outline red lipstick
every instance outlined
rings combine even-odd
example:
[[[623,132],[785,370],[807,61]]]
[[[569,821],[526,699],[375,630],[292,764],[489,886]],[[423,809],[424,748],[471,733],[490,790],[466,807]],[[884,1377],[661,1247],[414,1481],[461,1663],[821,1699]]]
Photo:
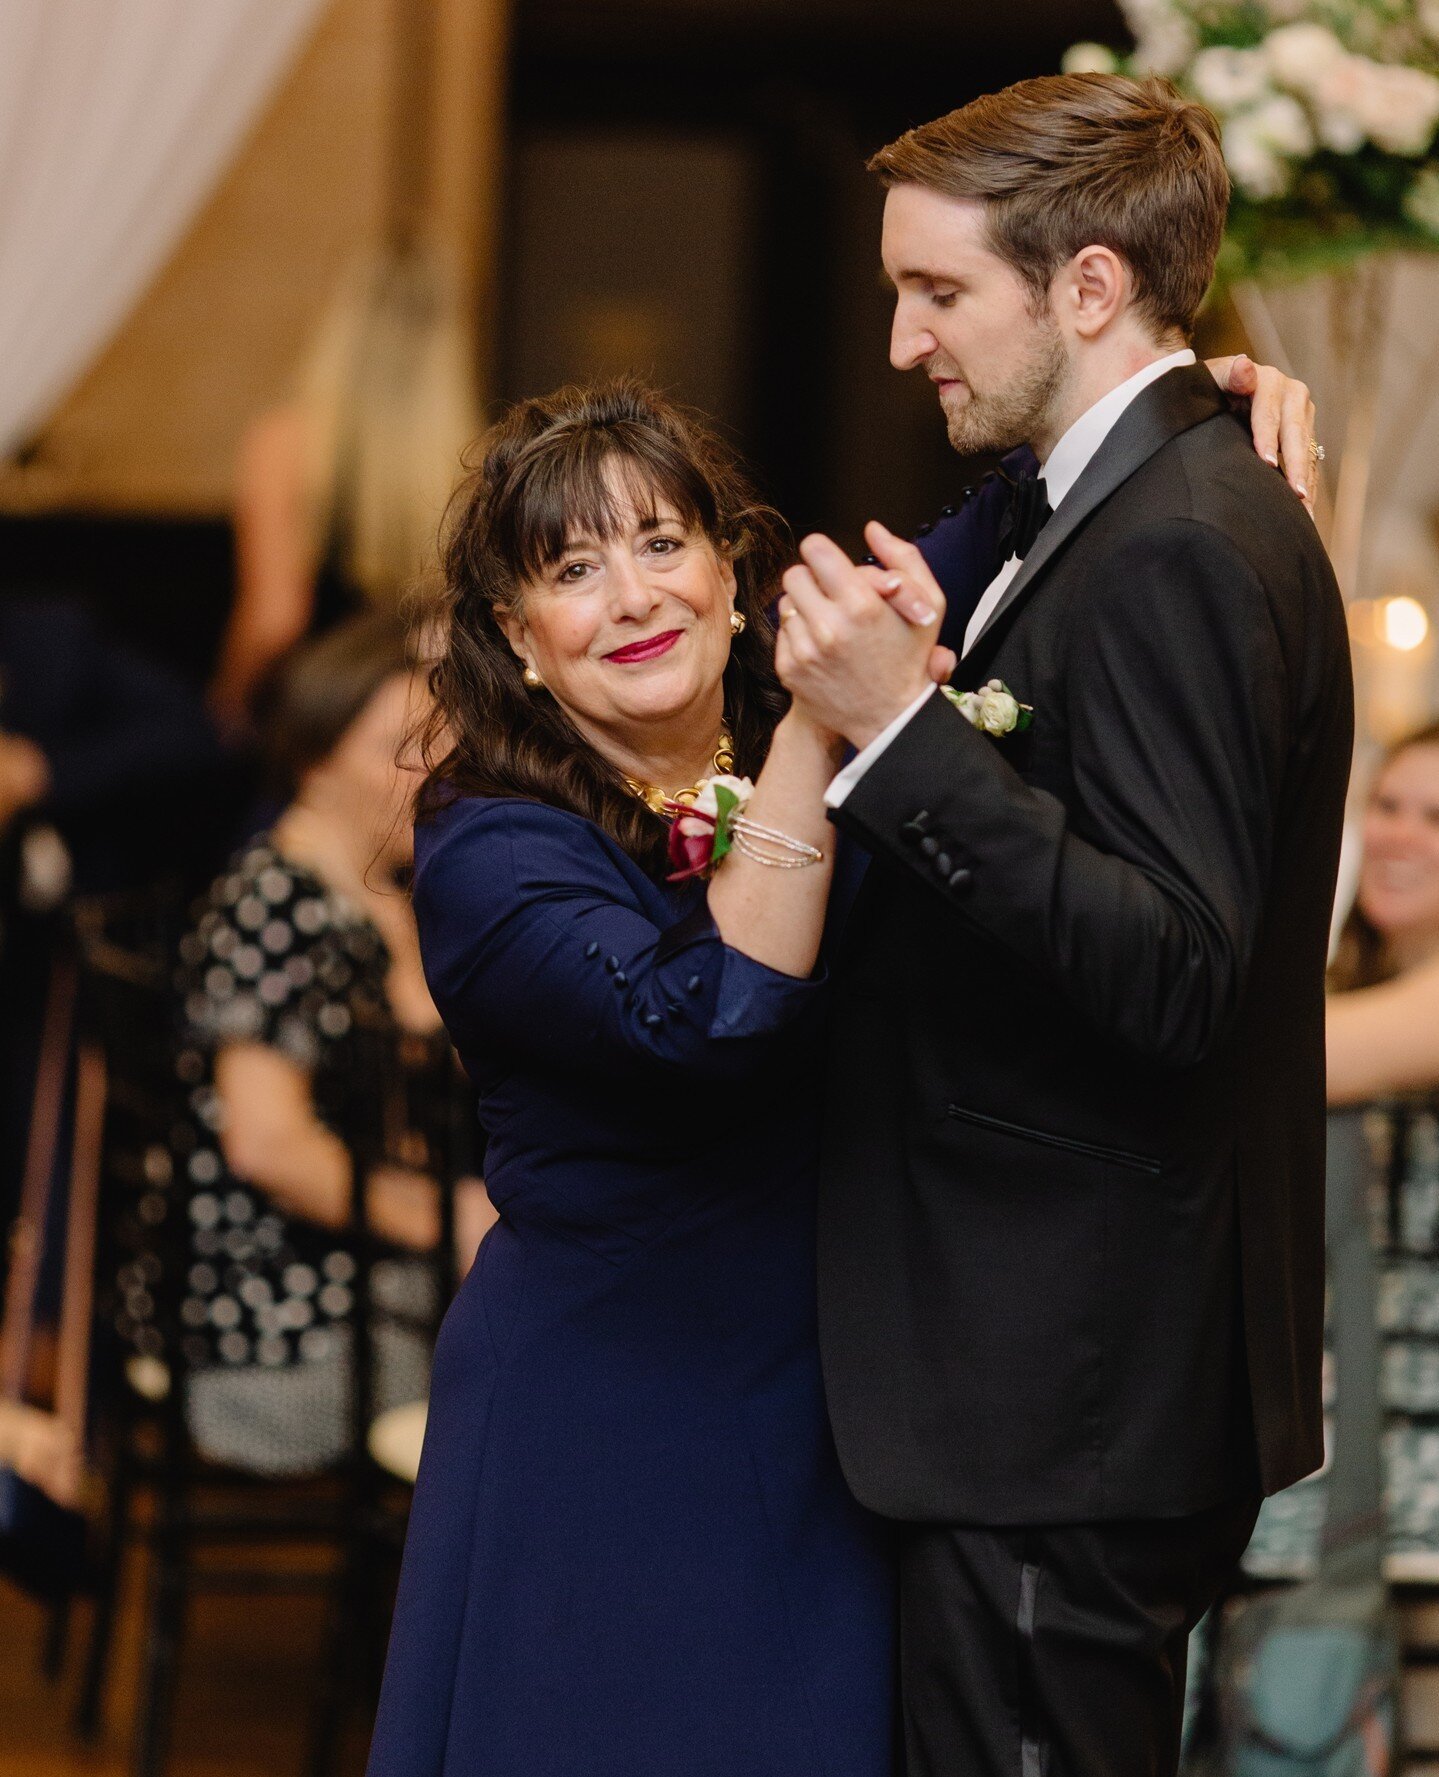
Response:
[[[644,639],[611,652],[603,657],[613,663],[623,664],[656,658],[668,652],[679,639],[683,632],[675,628]]]

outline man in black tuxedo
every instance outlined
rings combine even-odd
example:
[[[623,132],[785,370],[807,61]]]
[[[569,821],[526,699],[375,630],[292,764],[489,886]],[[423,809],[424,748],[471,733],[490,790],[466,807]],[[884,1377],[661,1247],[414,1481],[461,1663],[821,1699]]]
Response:
[[[1323,1232],[1323,969],[1353,729],[1350,670],[1342,603],[1310,519],[1185,347],[1223,232],[1228,185],[1213,119],[1162,82],[1079,75],[1027,82],[909,133],[872,162],[888,186],[883,257],[897,294],[891,357],[932,376],[957,449],[1034,448],[1043,478],[1018,477],[990,585],[963,623],[960,709],[926,681],[930,631],[906,626],[882,594],[943,600],[918,551],[875,524],[866,533],[882,567],[856,567],[825,537],[807,538],[784,586],[779,668],[796,697],[861,751],[830,789],[833,818],[874,860],[843,940],[821,1238],[822,1337],[832,1418],[846,1474],[860,1500],[900,1525],[905,1726],[911,1777],[1155,1777],[1176,1768],[1187,1636],[1246,1544],[1262,1497],[1319,1466]]]

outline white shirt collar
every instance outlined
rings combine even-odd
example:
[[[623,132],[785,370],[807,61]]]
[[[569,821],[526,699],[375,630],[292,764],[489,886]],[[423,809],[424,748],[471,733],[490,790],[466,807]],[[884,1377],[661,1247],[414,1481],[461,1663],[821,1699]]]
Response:
[[[1051,509],[1056,509],[1070,491],[1121,415],[1142,390],[1170,370],[1198,362],[1193,350],[1186,348],[1156,360],[1110,391],[1080,416],[1057,442],[1043,466],[1042,472]]]

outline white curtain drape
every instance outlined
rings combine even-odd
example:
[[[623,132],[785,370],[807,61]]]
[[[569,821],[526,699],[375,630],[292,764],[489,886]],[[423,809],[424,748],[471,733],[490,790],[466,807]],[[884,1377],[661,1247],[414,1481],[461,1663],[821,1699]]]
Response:
[[[165,260],[223,172],[327,0],[0,0],[0,458],[8,455],[42,424],[108,341]]]

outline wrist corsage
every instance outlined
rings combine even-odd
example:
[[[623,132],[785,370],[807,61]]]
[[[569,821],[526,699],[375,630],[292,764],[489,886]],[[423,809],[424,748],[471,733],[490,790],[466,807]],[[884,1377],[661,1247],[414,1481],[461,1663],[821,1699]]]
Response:
[[[726,775],[702,779],[692,800],[668,803],[667,810],[672,816],[668,853],[673,869],[667,880],[678,882],[705,875],[733,848],[732,820],[746,805],[755,787],[749,778]]]
[[[957,692],[947,685],[940,688],[945,696],[973,726],[994,737],[1001,738],[1012,732],[1023,732],[1032,724],[1034,714],[1032,706],[1020,703],[1002,681],[994,678],[976,692]]]
[[[745,817],[744,811],[755,787],[750,779],[724,775],[703,779],[691,800],[668,803],[666,811],[672,818],[668,850],[669,861],[674,867],[666,879],[680,883],[709,874],[733,850],[771,868],[803,868],[823,860],[822,850]]]

